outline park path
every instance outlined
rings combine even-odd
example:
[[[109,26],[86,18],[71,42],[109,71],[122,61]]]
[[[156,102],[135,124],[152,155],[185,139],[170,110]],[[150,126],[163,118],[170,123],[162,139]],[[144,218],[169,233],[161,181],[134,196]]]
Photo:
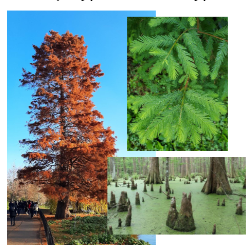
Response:
[[[8,213],[7,215],[7,244],[10,245],[41,245],[42,241],[40,235],[41,225],[42,225],[39,218],[39,214],[31,219],[30,215],[22,214],[18,216],[16,216],[15,226],[11,226],[11,222]]]

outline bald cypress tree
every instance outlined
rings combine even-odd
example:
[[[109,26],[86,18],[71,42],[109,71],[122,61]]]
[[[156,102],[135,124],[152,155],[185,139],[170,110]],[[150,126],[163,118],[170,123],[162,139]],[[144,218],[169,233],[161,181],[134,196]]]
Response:
[[[28,147],[26,153],[22,155],[27,161],[28,166],[19,171],[19,178],[24,179],[26,183],[42,184],[42,191],[57,200],[56,219],[65,218],[68,213],[69,200],[72,194],[76,195],[78,199],[85,199],[92,198],[105,199],[107,186],[107,157],[115,155],[115,139],[112,131],[109,127],[105,129],[102,121],[103,117],[101,113],[95,109],[91,99],[94,93],[99,87],[99,82],[94,78],[103,76],[99,64],[90,67],[86,58],[87,50],[83,36],[74,35],[68,32],[62,35],[50,30],[50,34],[45,35],[44,40],[40,46],[33,45],[35,52],[31,65],[36,69],[34,73],[23,70],[23,76],[21,80],[21,86],[30,88],[34,91],[28,113],[31,117],[27,127],[33,138],[20,140],[21,144]]]
[[[231,194],[232,194],[232,191],[229,183],[227,178],[225,161],[225,157],[211,157],[210,160],[209,174],[208,175],[207,180],[203,187],[202,191],[206,194],[215,193],[220,195]]]

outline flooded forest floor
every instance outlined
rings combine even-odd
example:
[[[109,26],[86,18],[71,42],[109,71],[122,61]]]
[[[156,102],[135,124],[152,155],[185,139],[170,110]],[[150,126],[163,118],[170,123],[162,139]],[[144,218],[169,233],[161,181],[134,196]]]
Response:
[[[123,185],[123,179],[118,179],[118,187],[115,187],[115,183],[111,181],[111,185],[108,185],[108,201],[110,201],[111,190],[116,195],[116,203],[118,203],[120,197],[121,191],[126,191],[132,206],[132,218],[130,227],[125,227],[125,220],[128,212],[117,212],[117,207],[108,209],[108,227],[112,226],[114,235],[129,234],[212,234],[213,226],[216,223],[216,234],[246,234],[246,191],[243,187],[242,183],[230,183],[233,193],[232,195],[221,195],[211,194],[207,195],[201,192],[203,186],[205,181],[201,183],[199,177],[197,183],[193,180],[188,184],[184,184],[185,178],[176,178],[175,181],[169,181],[170,189],[174,189],[174,194],[169,195],[172,197],[175,196],[177,210],[179,213],[182,197],[182,193],[184,192],[188,194],[191,192],[192,196],[192,207],[196,230],[189,232],[182,232],[176,231],[166,226],[166,221],[171,202],[163,192],[165,192],[165,183],[153,185],[154,191],[151,191],[151,185],[147,185],[147,193],[143,192],[144,184],[144,180],[134,180],[137,185],[137,190],[132,190],[125,185]],[[236,205],[238,202],[240,197],[242,197],[243,215],[236,215]],[[140,198],[140,205],[135,205],[135,198],[136,192],[139,192]],[[218,200],[219,198],[221,204],[224,198],[225,200],[225,206],[217,206]],[[122,227],[118,227],[118,219],[122,218]],[[162,186],[162,193],[159,193],[159,187]],[[144,198],[144,202],[142,202],[142,197]]]

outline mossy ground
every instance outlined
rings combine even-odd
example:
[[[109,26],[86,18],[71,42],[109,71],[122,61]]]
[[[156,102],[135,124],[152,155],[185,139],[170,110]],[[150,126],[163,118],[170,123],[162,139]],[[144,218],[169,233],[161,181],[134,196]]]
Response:
[[[246,198],[242,196],[243,200],[243,215],[236,215],[236,205],[240,196],[234,194],[246,195],[246,191],[241,183],[230,183],[234,195],[220,195],[212,194],[206,195],[201,192],[204,182],[202,183],[193,181],[192,179],[191,184],[184,184],[185,178],[180,182],[178,177],[175,181],[170,181],[170,188],[174,190],[174,194],[170,195],[176,197],[177,210],[180,210],[182,195],[183,192],[187,193],[191,192],[192,196],[192,207],[196,230],[189,232],[178,232],[166,226],[166,222],[171,200],[166,199],[166,195],[163,193],[159,193],[159,186],[162,185],[162,191],[165,191],[165,183],[154,185],[154,192],[150,191],[151,185],[147,186],[147,193],[143,192],[144,185],[142,180],[135,181],[137,184],[137,190],[132,190],[126,186],[122,186],[121,184],[124,180],[118,180],[119,187],[115,187],[114,183],[108,186],[108,201],[110,201],[110,194],[112,190],[116,196],[116,202],[118,202],[121,192],[122,191],[127,191],[132,207],[132,218],[131,227],[125,227],[126,212],[117,213],[117,208],[109,209],[108,212],[108,226],[112,225],[114,234],[212,234],[213,226],[215,223],[217,234],[246,234]],[[135,205],[135,196],[136,192],[139,192],[141,201],[144,196],[144,202],[141,202],[141,205]],[[226,206],[217,206],[218,199],[220,199],[220,205],[225,197]],[[118,219],[121,218],[123,222],[121,228],[118,228]]]

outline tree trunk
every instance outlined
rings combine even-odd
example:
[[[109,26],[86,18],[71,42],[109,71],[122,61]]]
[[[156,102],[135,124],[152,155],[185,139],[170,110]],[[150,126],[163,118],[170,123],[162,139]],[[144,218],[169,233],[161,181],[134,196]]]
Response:
[[[186,175],[186,158],[184,157],[182,157],[182,163],[183,161],[182,166],[182,177],[185,177]]]
[[[115,161],[114,157],[110,157],[110,162],[112,162],[113,169],[112,174],[112,180],[115,181],[116,179],[116,171],[115,164],[114,159]]]
[[[206,159],[204,156],[203,161],[203,177],[206,178],[207,174],[206,163]]]
[[[231,176],[230,169],[230,157],[227,158],[228,174],[227,172],[228,176]]]
[[[171,157],[170,166],[170,171],[171,175],[175,177],[174,166],[174,159],[175,158]]]
[[[141,175],[142,170],[141,169],[142,164],[141,161],[142,158],[139,157],[138,160],[138,165],[139,169],[138,167],[139,171],[139,175]]]
[[[164,178],[164,174],[165,164],[164,158],[161,158],[161,163],[160,161],[161,169],[161,174],[162,180]]]
[[[143,159],[143,165],[144,163],[143,170],[143,174],[144,176],[147,175],[147,169],[148,163],[148,159],[149,158],[145,157]]]
[[[57,204],[55,219],[64,219],[69,216],[70,212],[69,211],[69,195],[67,195],[63,200],[59,200]]]
[[[136,173],[136,157],[131,158],[133,159],[133,174]]]
[[[190,158],[188,157],[185,158],[186,166],[186,176],[188,176],[189,178],[190,174]]]
[[[148,177],[146,183],[149,184],[162,184],[162,183],[159,171],[159,158],[157,157],[150,157],[150,167]]]
[[[234,157],[231,157],[231,178],[235,178],[236,174],[234,164]]]
[[[191,173],[195,173],[194,168],[194,157],[192,157],[190,158],[191,162]]]
[[[232,194],[232,191],[228,181],[226,173],[225,158],[223,157],[211,157],[210,160],[210,165],[208,177],[206,182],[202,190],[205,194],[215,193],[221,195],[228,194]]]
[[[123,157],[123,164],[124,170],[124,174],[126,174],[126,170],[125,157]]]
[[[166,157],[166,191],[170,190],[169,185],[169,157]]]

